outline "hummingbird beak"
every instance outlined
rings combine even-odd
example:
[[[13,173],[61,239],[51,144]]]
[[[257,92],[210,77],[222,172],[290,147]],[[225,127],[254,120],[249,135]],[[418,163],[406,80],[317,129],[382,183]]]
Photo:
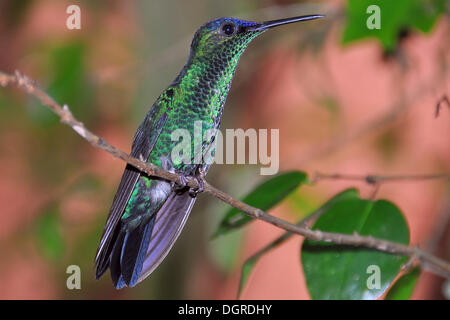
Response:
[[[304,15],[306,16],[301,16],[276,20],[268,21],[260,23],[252,27],[248,28],[248,31],[262,31],[275,27],[282,25],[304,21],[319,19],[324,17],[324,15]]]

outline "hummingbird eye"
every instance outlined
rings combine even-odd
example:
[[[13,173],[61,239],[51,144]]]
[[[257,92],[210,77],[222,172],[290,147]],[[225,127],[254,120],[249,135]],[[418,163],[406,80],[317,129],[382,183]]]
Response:
[[[230,23],[225,23],[221,28],[222,31],[225,35],[230,36],[234,34],[236,30],[236,26],[234,24]]]

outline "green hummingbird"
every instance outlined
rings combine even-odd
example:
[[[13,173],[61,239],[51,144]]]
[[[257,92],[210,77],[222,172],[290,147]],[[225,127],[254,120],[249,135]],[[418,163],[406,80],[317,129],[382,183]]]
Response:
[[[205,175],[211,165],[203,160],[197,163],[172,158],[172,150],[176,144],[171,137],[172,131],[182,128],[193,134],[195,122],[201,121],[203,132],[219,127],[224,106],[238,62],[242,54],[252,40],[269,29],[280,25],[319,18],[323,15],[308,15],[259,23],[231,18],[222,18],[208,22],[198,29],[193,39],[188,60],[179,74],[171,84],[157,99],[138,128],[132,143],[131,156],[150,162],[162,168],[179,174],[183,177]],[[156,177],[150,177],[127,164],[112,204],[95,258],[96,279],[100,278],[109,267],[114,286],[118,289],[128,286],[133,287],[154,271],[167,255],[182,230],[196,199],[196,194],[202,190],[193,190],[183,185],[179,186]],[[193,152],[191,160],[198,159],[198,151],[203,155],[215,148],[214,135],[202,142],[201,149]]]

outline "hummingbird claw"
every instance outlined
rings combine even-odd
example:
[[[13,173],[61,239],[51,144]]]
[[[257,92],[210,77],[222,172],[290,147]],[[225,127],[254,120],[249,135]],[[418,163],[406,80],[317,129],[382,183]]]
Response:
[[[179,176],[179,181],[173,183],[173,188],[175,192],[180,193],[184,191],[185,191],[186,187],[187,187],[188,179],[186,176],[182,175]]]
[[[180,175],[179,180],[180,181],[175,182],[173,186],[175,192],[181,193],[182,192],[186,191],[186,188],[188,188],[188,192],[191,197],[195,198],[198,194],[203,192],[204,190],[204,180],[205,174],[203,170],[204,169],[198,169],[197,173],[196,174],[192,176],[188,176]],[[188,186],[188,184],[191,179],[196,181],[198,186],[194,188]]]
[[[204,183],[205,173],[203,169],[204,168],[199,167],[196,175],[192,177],[197,182],[198,186],[197,188],[190,188],[189,191],[189,195],[194,198],[200,193],[202,193],[204,190]]]
[[[193,179],[197,180],[198,186],[197,188],[190,188],[189,191],[189,195],[194,198],[199,194],[203,192],[204,190],[204,183],[203,178],[197,176],[193,177]]]

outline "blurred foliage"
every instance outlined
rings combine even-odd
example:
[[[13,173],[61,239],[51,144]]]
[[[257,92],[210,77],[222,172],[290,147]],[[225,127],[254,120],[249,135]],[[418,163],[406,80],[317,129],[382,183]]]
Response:
[[[244,230],[234,230],[234,231],[222,235],[217,238],[213,239],[210,245],[211,249],[209,250],[210,256],[213,261],[222,273],[227,274],[231,273],[234,269],[239,261],[240,253],[242,253],[242,246],[244,238]]]
[[[62,105],[65,104],[69,105],[73,113],[87,121],[92,117],[94,108],[88,108],[92,95],[92,90],[85,73],[85,45],[81,42],[76,41],[47,49],[48,69],[51,72],[49,76],[49,83],[45,91]],[[38,103],[34,98],[30,110],[30,116],[36,124],[45,128],[51,127],[59,123],[59,118],[51,111],[47,108],[38,107]]]
[[[227,276],[232,274],[239,266],[240,259],[245,251],[244,243],[246,238],[246,233],[244,229],[237,229],[217,237],[213,238],[212,237],[223,218],[223,213],[228,211],[230,207],[220,201],[210,201],[206,198],[208,205],[200,210],[206,213],[206,218],[208,223],[206,233],[206,237],[213,241],[206,241],[208,258],[210,259],[214,267],[218,269],[222,276]],[[242,166],[239,169],[231,171],[228,183],[231,184],[222,186],[223,189],[230,190],[235,194],[244,194],[253,188],[255,184],[254,177],[258,175],[259,168],[255,166],[254,169]],[[217,172],[224,172],[214,165],[208,175],[213,175]],[[241,181],[237,186],[233,181]]]
[[[52,260],[60,260],[64,254],[65,248],[64,241],[64,237],[61,232],[61,227],[60,216],[59,212],[55,206],[44,210],[40,218],[36,223],[36,237],[37,243],[39,247],[42,251],[45,257]]]
[[[345,45],[364,38],[375,38],[379,40],[386,51],[393,51],[397,45],[401,34],[410,29],[417,30],[428,33],[435,24],[439,16],[444,12],[446,0],[430,0],[428,1],[420,0],[348,0],[346,10],[347,18],[342,40]],[[366,22],[371,14],[366,12],[367,8],[372,5],[376,5],[380,7],[381,29],[372,29],[366,28]]]
[[[381,252],[366,248],[354,247],[304,240],[301,252],[301,259],[308,289],[313,299],[375,299],[384,293],[399,272],[402,264],[406,262],[407,257]],[[360,198],[356,196],[352,199],[344,199],[336,203],[322,214],[313,227],[322,231],[349,234],[357,233],[363,236],[370,236],[404,244],[409,244],[409,232],[407,224],[400,210],[392,203],[384,200],[372,201]],[[380,277],[379,288],[375,282],[373,289],[369,285],[370,277]],[[372,266],[377,267],[379,272],[368,270]]]
[[[385,131],[376,138],[375,143],[376,146],[386,161],[392,160],[395,155],[396,149],[397,151],[400,144],[402,130],[397,127]]]
[[[6,3],[7,7],[6,9],[8,13],[6,21],[5,20],[6,24],[13,28],[18,27],[19,27],[22,22],[23,24],[23,20],[29,8],[33,1],[34,0],[22,0],[20,1],[10,1]]]

